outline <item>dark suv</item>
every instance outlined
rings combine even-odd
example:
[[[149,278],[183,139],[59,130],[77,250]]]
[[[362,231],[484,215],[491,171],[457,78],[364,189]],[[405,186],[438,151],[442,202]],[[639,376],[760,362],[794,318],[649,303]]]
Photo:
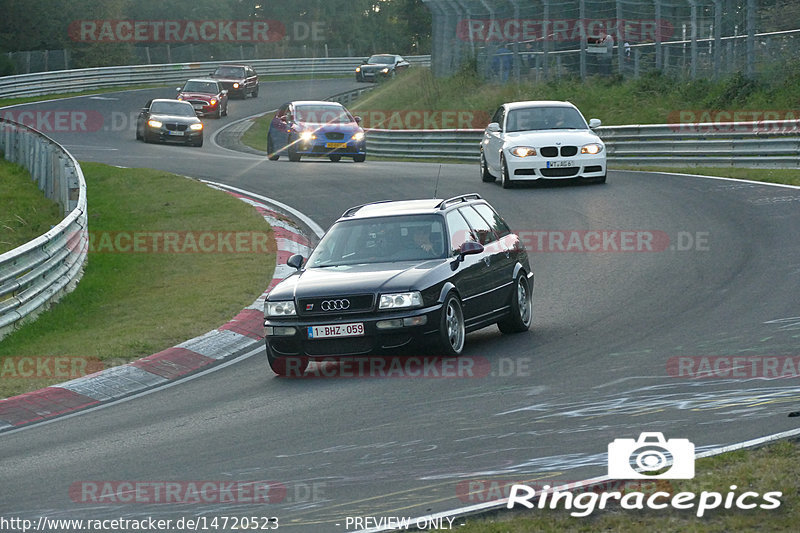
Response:
[[[476,193],[445,199],[427,199],[373,203],[350,208],[328,230],[306,262],[301,255],[292,255],[286,263],[298,270],[278,284],[268,295],[265,304],[266,351],[270,367],[278,375],[302,375],[310,358],[353,356],[401,349],[417,341],[429,341],[444,355],[456,356],[462,353],[466,333],[496,323],[504,334],[528,330],[532,319],[533,273],[524,246],[494,209]]]

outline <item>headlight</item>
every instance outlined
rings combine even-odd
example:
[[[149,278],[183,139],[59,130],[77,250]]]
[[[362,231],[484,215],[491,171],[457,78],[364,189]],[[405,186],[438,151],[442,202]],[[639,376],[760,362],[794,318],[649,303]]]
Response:
[[[361,68],[360,67],[356,67],[355,72],[357,72],[357,73],[361,71]]]
[[[211,99],[209,103],[210,105],[211,106],[217,105],[215,104],[217,103],[216,99]]]
[[[422,305],[422,299],[420,291],[412,291],[414,292],[409,292],[389,294],[384,294],[380,296],[379,309],[383,310],[388,309],[396,309],[414,307],[418,307]]]
[[[191,124],[189,127],[190,130],[198,131],[203,129],[203,124],[201,123],[194,123],[196,124]]]
[[[293,301],[267,301],[265,305],[265,311],[267,316],[295,316],[296,314],[295,306]]]
[[[153,128],[161,128],[163,123],[157,120],[151,119],[152,120],[148,120],[148,126],[152,127]]]
[[[300,133],[300,139],[304,141],[309,141],[316,138],[316,137],[312,131],[304,131]]]
[[[518,157],[524,157],[533,156],[537,155],[536,149],[532,147],[522,146],[514,146],[510,151],[511,154]]]
[[[591,143],[581,147],[581,154],[592,154],[592,155],[600,153],[603,149],[603,145],[596,143]]]
[[[388,74],[389,70],[388,66],[387,68],[382,69],[381,73]]]
[[[365,136],[364,132],[360,131],[359,131],[352,136],[352,139],[356,141],[360,141],[364,139],[366,137]]]
[[[239,83],[233,83],[232,87],[235,89],[238,89],[240,85]]]

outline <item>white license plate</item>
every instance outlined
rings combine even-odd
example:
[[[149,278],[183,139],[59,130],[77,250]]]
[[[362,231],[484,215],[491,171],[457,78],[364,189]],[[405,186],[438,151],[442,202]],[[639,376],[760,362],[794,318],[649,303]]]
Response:
[[[183,136],[185,132],[181,131],[168,131],[168,134],[174,136]]]
[[[547,168],[554,168],[571,167],[576,166],[574,161],[568,160],[562,161],[547,161]]]
[[[194,104],[193,106],[195,110],[202,110],[204,106],[203,104]]]
[[[308,339],[334,338],[351,337],[364,335],[364,327],[363,323],[351,323],[347,324],[341,324],[314,326],[308,326]]]
[[[327,144],[326,142],[326,148],[342,149],[347,148],[347,143],[328,142]]]

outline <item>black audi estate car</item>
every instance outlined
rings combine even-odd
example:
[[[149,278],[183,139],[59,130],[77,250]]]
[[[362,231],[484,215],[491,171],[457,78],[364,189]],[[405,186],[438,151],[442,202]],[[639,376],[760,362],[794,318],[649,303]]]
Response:
[[[401,350],[419,341],[434,345],[442,355],[455,356],[462,354],[466,333],[496,323],[504,334],[527,331],[531,323],[534,274],[521,239],[513,233],[495,210],[476,193],[446,199],[425,199],[371,203],[348,209],[329,229],[306,261],[301,255],[292,255],[286,263],[297,270],[274,287],[265,301],[265,333],[267,357],[272,370],[278,375],[302,375],[311,359],[362,355]]]

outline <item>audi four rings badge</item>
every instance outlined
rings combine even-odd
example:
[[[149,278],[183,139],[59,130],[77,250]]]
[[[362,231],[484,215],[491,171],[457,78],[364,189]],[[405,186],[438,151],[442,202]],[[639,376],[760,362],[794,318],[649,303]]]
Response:
[[[336,300],[326,300],[321,302],[321,309],[324,311],[347,310],[350,306],[350,301],[347,299],[338,299]]]

